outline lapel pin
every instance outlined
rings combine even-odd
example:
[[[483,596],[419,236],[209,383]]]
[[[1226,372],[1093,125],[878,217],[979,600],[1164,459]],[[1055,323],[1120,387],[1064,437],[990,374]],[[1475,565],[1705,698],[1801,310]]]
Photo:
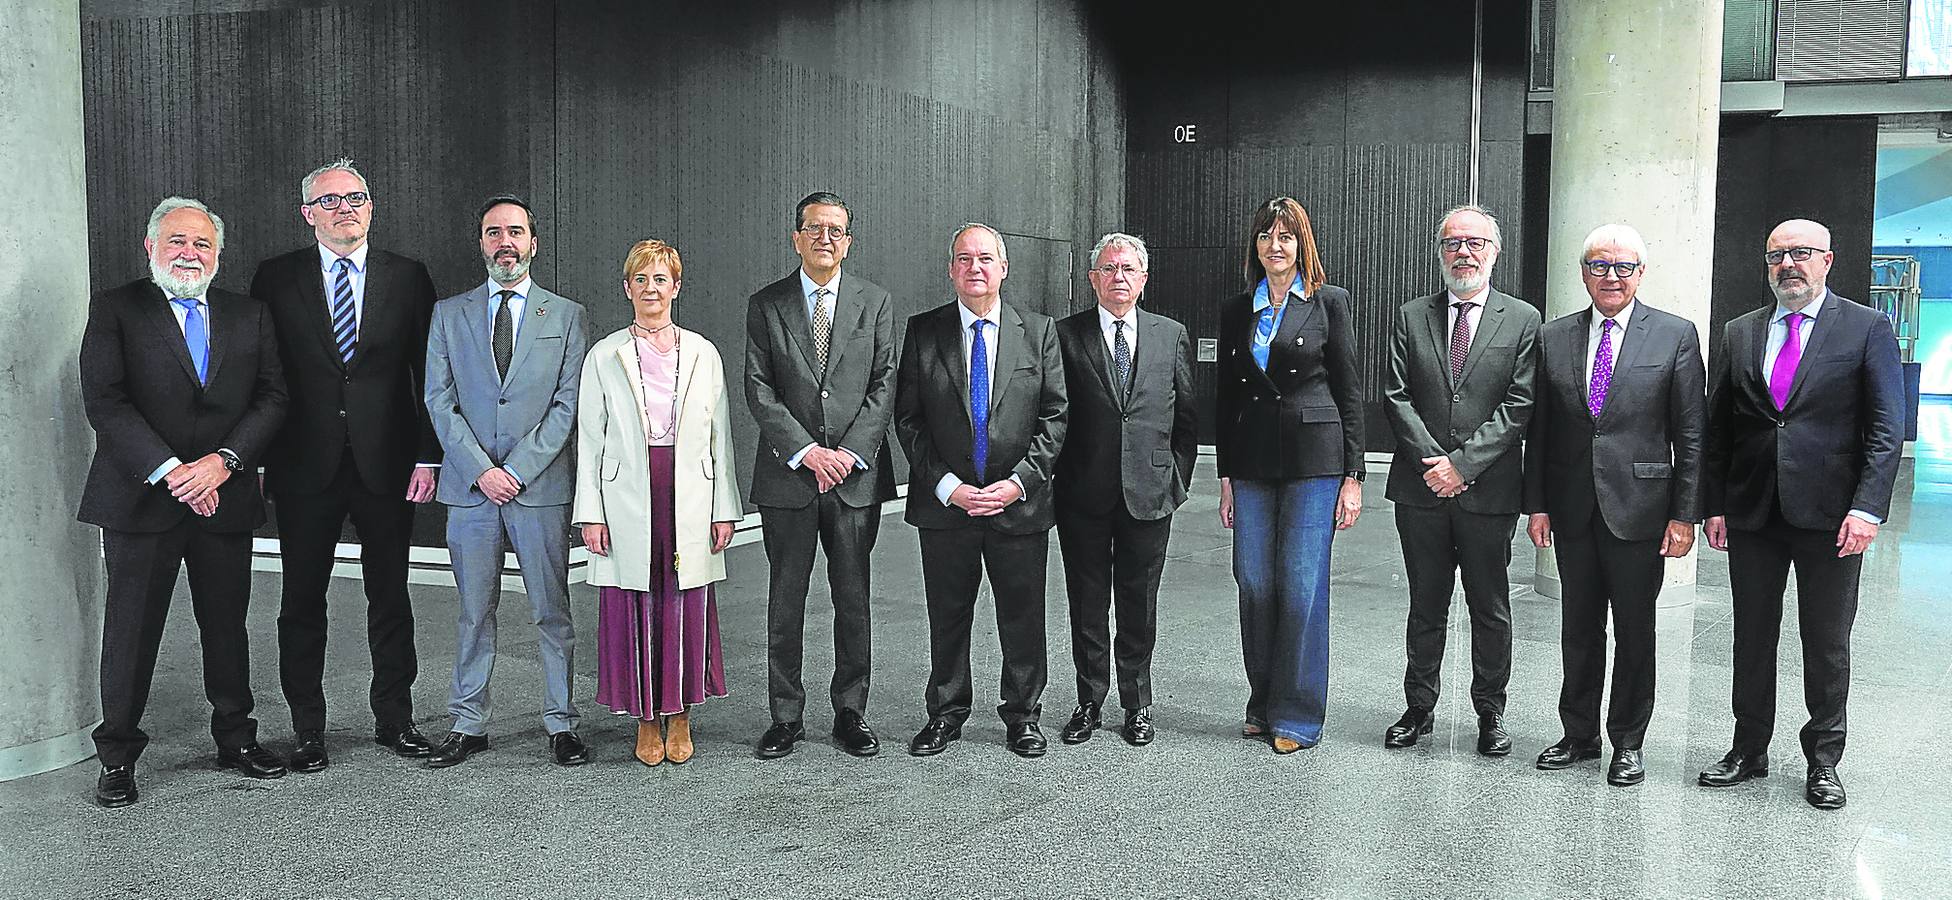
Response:
[[[544,315],[547,309],[540,307],[538,307],[535,314],[538,318]]]
[[[1296,346],[1301,346],[1304,342],[1304,338],[1301,336],[1297,336],[1294,342]]]

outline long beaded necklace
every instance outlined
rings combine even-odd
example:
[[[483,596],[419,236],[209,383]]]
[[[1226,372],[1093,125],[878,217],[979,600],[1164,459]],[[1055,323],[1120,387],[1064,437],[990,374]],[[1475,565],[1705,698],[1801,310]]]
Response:
[[[646,430],[649,441],[658,441],[669,437],[676,431],[678,398],[675,386],[671,396],[671,410],[670,425],[661,432],[651,430],[647,407],[646,411]],[[655,349],[654,337],[657,333],[673,328],[675,323],[669,322],[656,328],[644,328],[633,321],[629,326],[630,333],[635,337],[640,336]],[[649,402],[648,386],[645,381],[641,347],[634,339],[632,343],[637,363],[637,375],[640,385],[640,394]],[[682,332],[674,330],[671,353],[678,354]]]

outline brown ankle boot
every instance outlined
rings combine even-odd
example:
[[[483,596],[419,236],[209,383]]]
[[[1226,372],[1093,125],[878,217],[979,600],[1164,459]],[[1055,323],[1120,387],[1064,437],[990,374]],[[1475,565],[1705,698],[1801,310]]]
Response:
[[[681,712],[666,718],[665,756],[674,764],[681,764],[693,757],[695,749],[689,729],[688,712]]]
[[[661,721],[640,721],[638,727],[635,756],[647,766],[655,766],[663,762],[666,756],[665,740]]]

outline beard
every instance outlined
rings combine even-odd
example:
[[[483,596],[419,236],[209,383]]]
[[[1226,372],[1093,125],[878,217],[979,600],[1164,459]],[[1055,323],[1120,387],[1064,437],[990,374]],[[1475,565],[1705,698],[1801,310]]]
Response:
[[[1779,280],[1771,280],[1770,289],[1780,303],[1793,308],[1799,308],[1820,294],[1824,287],[1799,278],[1797,285],[1785,285]]]
[[[508,284],[518,282],[528,274],[533,257],[524,257],[517,253],[517,258],[510,263],[490,256],[484,260],[486,270],[490,278],[501,284]]]
[[[1479,266],[1468,275],[1460,276],[1447,266],[1443,271],[1443,278],[1449,290],[1461,296],[1473,294],[1483,288],[1489,281],[1490,271],[1487,267]]]
[[[190,297],[200,297],[205,293],[217,273],[217,265],[213,262],[210,267],[194,275],[187,274],[196,270],[178,270],[167,264],[158,263],[153,257],[150,261],[150,280],[171,298]]]

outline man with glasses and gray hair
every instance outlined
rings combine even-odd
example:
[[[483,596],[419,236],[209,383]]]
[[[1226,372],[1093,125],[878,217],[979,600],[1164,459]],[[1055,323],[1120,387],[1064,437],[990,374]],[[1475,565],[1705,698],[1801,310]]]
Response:
[[[292,713],[297,745],[290,759],[293,771],[313,772],[326,768],[324,668],[327,630],[326,595],[343,526],[349,518],[358,534],[373,675],[370,691],[375,741],[404,757],[427,757],[433,748],[414,726],[410,691],[418,669],[406,575],[413,506],[433,500],[441,449],[422,401],[428,329],[437,293],[423,263],[369,245],[368,236],[376,203],[366,180],[350,160],[339,158],[302,178],[299,214],[313,228],[314,243],[259,264],[250,293],[266,303],[274,316],[291,396],[290,414],[265,462],[265,484],[276,513],[284,582],[279,628],[281,682]]]
[[[1904,438],[1905,400],[1899,353],[1890,322],[1882,313],[1828,291],[1825,281],[1834,259],[1829,229],[1813,221],[1792,218],[1769,234],[1762,259],[1775,302],[1732,319],[1723,328],[1710,379],[1704,474],[1705,531],[1710,547],[1728,552],[1734,623],[1733,711],[1736,721],[1732,749],[1698,778],[1702,786],[1723,787],[1766,775],[1775,716],[1778,640],[1788,574],[1796,572],[1805,700],[1811,717],[1799,735],[1808,765],[1804,798],[1817,809],[1841,809],[1847,797],[1836,768],[1844,750],[1850,668],[1849,645],[1864,554],[1888,516]]]
[[[1174,510],[1185,500],[1197,455],[1197,403],[1193,384],[1191,342],[1182,323],[1138,308],[1148,278],[1149,254],[1142,239],[1117,232],[1103,235],[1094,248],[1088,277],[1098,304],[1056,323],[1070,409],[1067,438],[1057,459],[1054,486],[1057,528],[1067,583],[1078,705],[1060,736],[1066,744],[1084,743],[1099,726],[1115,658],[1119,697],[1125,715],[1120,734],[1130,744],[1141,747],[1153,740],[1151,663],[1156,634],[1156,602]],[[1118,638],[1113,644],[1108,614],[1116,608]]]
[[[1648,305],[1636,296],[1647,267],[1646,242],[1631,226],[1609,223],[1588,234],[1579,259],[1590,307],[1546,323],[1540,330],[1537,396],[1526,439],[1524,509],[1530,513],[1527,532],[1536,548],[1554,548],[1561,582],[1563,676],[1559,707],[1564,737],[1538,755],[1537,768],[1556,771],[1598,757],[1609,611],[1615,639],[1611,698],[1604,725],[1614,751],[1605,776],[1613,786],[1630,786],[1645,780],[1641,748],[1654,706],[1656,603],[1664,581],[1665,559],[1688,555],[1700,515],[1701,450],[1705,425],[1704,365],[1693,323]]]

